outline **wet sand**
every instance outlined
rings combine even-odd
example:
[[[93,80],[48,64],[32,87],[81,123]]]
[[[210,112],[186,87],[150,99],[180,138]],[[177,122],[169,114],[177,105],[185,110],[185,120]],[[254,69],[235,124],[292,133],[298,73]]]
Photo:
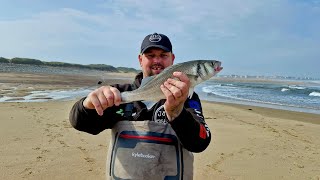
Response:
[[[203,109],[206,120],[212,132],[212,141],[210,145],[204,152],[195,154],[194,168],[195,172],[194,179],[300,179],[320,179],[320,124],[320,115],[232,104],[203,102]],[[49,102],[26,103],[12,102],[0,103],[0,179],[105,179],[105,163],[110,135],[108,130],[96,135],[92,135],[77,131],[71,127],[68,119],[69,111],[75,101],[47,101]],[[13,83],[14,76],[10,73],[11,77],[3,78],[0,82],[4,85],[19,83],[37,89],[37,85],[46,88],[64,86],[64,82],[71,81],[68,76],[55,76],[55,80],[48,84],[40,83],[38,79],[48,78],[47,75],[42,75],[27,83],[18,78]],[[76,87],[80,83],[91,83],[91,81],[84,81],[85,78],[74,77],[70,87]],[[116,73],[112,77],[119,77]],[[92,82],[96,81],[94,77]]]

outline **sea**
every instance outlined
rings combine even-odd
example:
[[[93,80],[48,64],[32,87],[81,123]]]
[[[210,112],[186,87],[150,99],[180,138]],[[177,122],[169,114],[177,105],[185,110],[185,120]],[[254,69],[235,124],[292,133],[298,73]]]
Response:
[[[196,86],[195,90],[199,95],[201,99],[209,101],[232,103],[279,109],[320,114],[320,80],[284,80],[280,79],[264,80],[248,80],[230,79],[227,81],[219,81],[219,78],[214,80],[209,80]]]
[[[255,79],[251,80],[232,78],[226,80],[218,78],[214,78],[197,85],[194,90],[199,96],[201,100],[216,102],[230,103],[264,107],[309,113],[320,114],[320,80],[285,80],[277,79],[267,80]],[[5,96],[0,97],[0,102],[36,102],[58,100],[71,100],[86,96],[89,93],[97,87],[84,87],[82,88],[67,90],[57,90],[33,91],[27,96],[19,98],[12,98]]]

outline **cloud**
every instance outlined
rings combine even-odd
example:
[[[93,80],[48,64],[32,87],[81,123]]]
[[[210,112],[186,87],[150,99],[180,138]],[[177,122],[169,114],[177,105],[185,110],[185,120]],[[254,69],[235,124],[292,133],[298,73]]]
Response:
[[[48,10],[32,10],[32,4],[30,4],[30,13],[15,19],[0,19],[0,38],[3,43],[0,44],[0,56],[10,57],[17,56],[53,60],[72,61],[80,63],[108,63],[116,66],[125,65],[133,67],[137,67],[136,61],[128,61],[128,59],[135,59],[139,51],[140,42],[147,33],[160,32],[166,34],[172,39],[177,57],[177,61],[198,58],[209,58],[216,57],[224,61],[227,66],[241,67],[247,70],[249,66],[255,66],[258,70],[262,65],[269,66],[282,62],[285,67],[293,67],[289,64],[297,64],[303,58],[310,62],[314,63],[319,57],[318,49],[320,40],[320,23],[317,19],[320,15],[320,1],[284,1],[272,0],[268,1],[240,0],[213,1],[207,0],[194,1],[188,0],[184,1],[176,0],[149,1],[131,0],[109,0],[102,3],[91,3],[88,8],[58,5]],[[228,67],[224,70],[228,72]]]
[[[0,37],[7,45],[0,48],[4,51],[20,51],[25,52],[47,50],[58,48],[63,48],[71,46],[85,44],[88,46],[111,47],[117,40],[117,36],[121,41],[126,40],[131,41],[141,39],[141,33],[157,31],[162,32],[184,38],[188,37],[190,41],[198,37],[193,35],[195,31],[204,31],[206,38],[211,38],[216,39],[222,37],[235,36],[236,34],[228,26],[240,18],[247,16],[252,12],[252,7],[247,7],[253,3],[249,3],[244,7],[245,2],[239,1],[220,3],[211,3],[211,1],[205,1],[202,3],[197,3],[193,1],[184,2],[167,0],[156,3],[151,1],[144,2],[136,0],[121,0],[117,1],[110,1],[99,6],[107,10],[99,13],[91,13],[69,8],[62,8],[45,12],[36,12],[31,16],[16,20],[8,21],[0,21]],[[207,6],[202,4],[212,4]]]
[[[89,14],[85,12],[73,9],[68,9],[64,8],[56,11],[44,12],[38,13],[26,18],[12,21],[0,21],[0,38],[4,43],[0,44],[1,53],[7,54],[15,56],[21,55],[32,56],[39,54],[43,54],[47,53],[52,55],[56,53],[55,57],[57,57],[61,54],[67,54],[70,49],[81,51],[89,47],[98,47],[107,49],[113,45],[114,39],[112,32],[116,32],[114,26],[108,16],[97,14]]]
[[[168,27],[172,34],[180,33],[184,36],[189,36],[194,33],[194,28],[201,31],[203,30],[210,35],[217,37],[219,36],[224,37],[229,35],[233,36],[233,34],[228,27],[239,20],[248,16],[255,12],[255,9],[264,4],[258,3],[254,3],[257,1],[222,1],[214,1],[206,0],[197,2],[189,0],[185,1],[173,0],[166,0],[155,2],[150,1],[128,0],[117,0],[119,1],[105,2],[102,6],[116,14],[134,21],[134,22],[138,22],[137,27],[143,25],[143,29],[155,29],[166,30]]]

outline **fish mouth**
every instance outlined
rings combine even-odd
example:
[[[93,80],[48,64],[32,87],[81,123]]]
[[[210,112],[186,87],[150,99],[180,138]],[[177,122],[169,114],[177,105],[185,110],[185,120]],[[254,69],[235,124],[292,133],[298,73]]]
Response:
[[[224,67],[218,66],[214,68],[215,71],[220,72],[223,68]]]

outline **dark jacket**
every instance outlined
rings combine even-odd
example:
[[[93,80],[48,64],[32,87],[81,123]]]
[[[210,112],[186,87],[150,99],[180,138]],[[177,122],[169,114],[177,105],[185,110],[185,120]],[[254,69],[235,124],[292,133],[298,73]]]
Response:
[[[82,131],[92,134],[97,134],[106,129],[110,129],[119,121],[125,120],[136,121],[140,121],[149,120],[161,123],[169,123],[163,107],[165,100],[161,100],[154,105],[149,110],[143,102],[137,101],[130,104],[122,104],[119,106],[114,106],[104,110],[103,116],[99,116],[95,110],[87,109],[84,108],[83,103],[84,98],[83,98],[76,102],[71,110],[69,118],[72,126],[76,129]],[[192,97],[186,100],[182,113],[171,122],[169,122],[179,139],[184,148],[192,152],[200,152],[206,149],[210,142],[211,138],[211,134],[202,114],[202,110],[201,103],[197,94],[193,93]],[[134,90],[139,87],[142,79],[142,73],[137,75],[133,84],[116,84],[112,86],[115,87],[121,92]]]

